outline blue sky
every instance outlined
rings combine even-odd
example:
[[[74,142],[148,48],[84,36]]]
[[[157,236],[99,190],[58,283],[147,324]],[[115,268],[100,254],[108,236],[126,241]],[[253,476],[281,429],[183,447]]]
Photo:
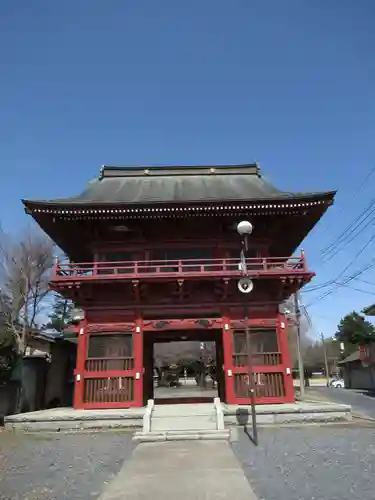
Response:
[[[316,284],[336,278],[370,238],[374,230],[373,224],[327,264],[322,261],[321,252],[372,199],[375,174],[361,187],[366,176],[375,165],[375,29],[375,2],[371,0],[231,0],[113,0],[17,1],[5,0],[0,3],[0,61],[1,65],[0,124],[1,179],[0,184],[0,219],[7,230],[17,230],[27,223],[19,198],[49,198],[73,195],[80,191],[88,180],[97,174],[102,164],[178,164],[231,163],[259,161],[268,179],[281,189],[303,191],[338,189],[337,203],[308,238],[304,246],[309,263],[317,275]],[[359,309],[375,300],[375,270],[371,269],[350,284],[362,292],[343,286],[309,308],[316,330],[332,335],[340,318],[352,309]],[[369,245],[346,272],[347,277],[372,260],[375,243]],[[308,304],[320,296],[325,289],[304,294],[304,302]]]

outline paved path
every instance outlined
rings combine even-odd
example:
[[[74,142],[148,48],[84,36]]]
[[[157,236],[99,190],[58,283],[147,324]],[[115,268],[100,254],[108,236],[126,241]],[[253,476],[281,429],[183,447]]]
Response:
[[[125,464],[116,477],[108,486],[100,497],[100,500],[191,500],[212,500],[216,499],[257,500],[255,495],[228,443],[214,441],[210,442],[186,441],[178,442],[141,444],[134,452],[133,459]]]

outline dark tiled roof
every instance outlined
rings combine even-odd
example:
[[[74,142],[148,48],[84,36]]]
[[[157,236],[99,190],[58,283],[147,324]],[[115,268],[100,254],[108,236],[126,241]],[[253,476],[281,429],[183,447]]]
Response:
[[[359,361],[360,361],[360,350],[356,351],[347,357],[343,360],[337,363],[340,365],[345,364],[352,362]]]
[[[375,304],[371,304],[373,305],[367,306],[367,307],[363,309],[363,314],[367,315],[368,316],[375,316]]]
[[[230,166],[150,167],[103,167],[99,177],[90,182],[84,191],[79,196],[63,199],[47,200],[35,202],[23,201],[27,205],[36,203],[46,205],[63,205],[68,206],[114,204],[146,204],[167,203],[239,201],[264,200],[284,200],[297,198],[321,198],[325,196],[333,196],[334,192],[322,193],[298,193],[284,192],[279,190],[264,180],[257,165],[235,165]]]

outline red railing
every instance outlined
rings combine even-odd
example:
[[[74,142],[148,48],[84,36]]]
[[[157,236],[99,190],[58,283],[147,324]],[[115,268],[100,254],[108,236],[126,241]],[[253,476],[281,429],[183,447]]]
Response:
[[[118,279],[137,279],[152,278],[160,279],[173,277],[177,278],[192,277],[238,277],[242,275],[239,265],[240,259],[228,258],[230,259],[205,259],[163,260],[111,262],[71,263],[56,263],[54,267],[52,281],[68,281]],[[283,258],[284,257],[247,258],[247,269],[249,276],[288,275],[302,275],[308,273],[304,256],[299,257]]]

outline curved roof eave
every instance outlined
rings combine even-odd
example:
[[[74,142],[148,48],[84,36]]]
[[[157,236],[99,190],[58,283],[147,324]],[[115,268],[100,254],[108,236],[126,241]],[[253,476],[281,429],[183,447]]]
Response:
[[[61,208],[65,206],[69,207],[96,206],[111,206],[150,205],[190,204],[223,203],[237,203],[276,202],[282,202],[296,200],[310,200],[333,199],[337,191],[327,191],[325,192],[297,193],[283,193],[281,192],[277,195],[253,198],[243,198],[219,199],[214,198],[182,200],[163,200],[141,201],[100,201],[83,199],[78,197],[74,198],[66,198],[51,200],[29,200],[23,199],[21,200],[25,207],[33,208],[42,207]]]

